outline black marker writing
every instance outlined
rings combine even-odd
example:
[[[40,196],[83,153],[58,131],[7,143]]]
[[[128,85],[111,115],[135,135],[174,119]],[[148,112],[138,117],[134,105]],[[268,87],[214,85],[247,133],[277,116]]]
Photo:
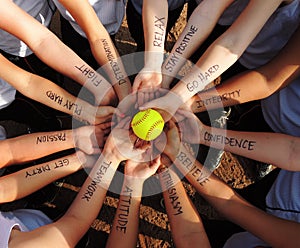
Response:
[[[164,36],[165,32],[165,17],[158,18],[160,17],[155,16],[154,27],[155,25],[156,29],[154,33],[154,37],[153,46],[159,47],[163,47]]]
[[[196,101],[197,105],[197,108],[201,108],[209,105],[227,101],[231,99],[238,98],[240,97],[240,90],[241,89],[237,90],[217,96],[213,96],[209,98],[202,100],[198,100]]]
[[[125,77],[118,64],[115,57],[114,56],[112,52],[109,44],[106,39],[101,39],[101,41],[103,45],[104,51],[105,49],[106,56],[112,69],[113,69],[114,75],[116,79],[117,80],[119,85],[126,83]]]
[[[98,74],[92,69],[89,67],[85,65],[81,65],[83,66],[75,66],[76,70],[77,69],[92,82],[93,85],[97,87],[101,84],[102,80]]]
[[[62,132],[62,133],[53,134],[38,136],[36,139],[36,144],[43,143],[51,142],[62,141],[66,141],[66,133]]]
[[[222,135],[207,133],[209,132],[205,132],[204,135],[204,140],[207,141],[211,142],[211,141],[222,144],[231,146],[232,147],[236,147],[249,150],[249,151],[254,150],[254,148],[256,141],[244,139],[237,139],[233,137],[227,137]]]
[[[132,196],[132,192],[133,190],[127,186],[125,186],[125,188],[122,193],[123,193],[123,196],[121,200],[120,201],[118,208],[120,212],[117,217],[117,223],[116,230],[121,232],[126,233],[127,226],[128,222],[129,211],[131,203]],[[126,199],[125,197],[126,195]]]
[[[88,202],[90,201],[99,185],[101,183],[104,176],[106,172],[110,166],[112,162],[107,162],[103,161],[101,165],[99,167],[97,171],[95,176],[92,181],[88,186],[83,195],[81,199],[83,199],[87,201]]]
[[[170,173],[168,169],[164,171],[163,171],[161,176],[166,187],[169,195],[168,196],[173,208],[176,212],[175,211],[174,215],[178,215],[183,213],[181,204],[179,200],[178,194],[176,188],[174,187],[174,183]]]

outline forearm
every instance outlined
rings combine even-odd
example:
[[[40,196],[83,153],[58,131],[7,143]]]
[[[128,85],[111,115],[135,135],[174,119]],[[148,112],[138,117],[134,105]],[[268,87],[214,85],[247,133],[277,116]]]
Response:
[[[207,171],[205,169],[198,161],[193,162],[194,160],[193,156],[183,147],[181,147],[180,151],[174,160],[176,165],[185,175],[188,180],[203,197],[221,214],[226,218],[242,227],[265,241],[274,247],[283,247],[290,241],[296,248],[299,243],[299,224],[294,222],[283,220],[268,214],[250,204],[242,198],[232,189],[226,184],[214,175]],[[284,235],[281,234],[283,231]],[[294,230],[290,232],[289,230]]]
[[[164,45],[165,41],[166,29],[168,18],[168,3],[166,0],[160,1],[162,0],[145,0],[143,3],[142,18],[143,16],[143,25],[145,41],[145,67],[161,73],[161,68],[163,61]]]
[[[121,193],[117,210],[115,216],[113,224],[112,229],[109,236],[106,247],[117,247],[121,245],[121,243],[123,247],[135,247],[137,242],[138,229],[139,223],[139,211],[142,193],[143,185],[143,180],[139,178],[133,179],[128,178],[125,174],[124,182]]]
[[[252,41],[260,31],[268,19],[282,2],[281,0],[271,1],[265,1],[262,6],[261,1],[256,0],[248,2],[249,3],[241,14],[225,33],[222,34],[217,40],[213,42],[197,62],[196,64],[197,70],[195,69],[185,77],[182,80],[173,90],[176,94],[181,95],[184,101],[185,102],[194,95],[204,89],[207,84],[211,82],[219,76],[232,65],[235,63]]]
[[[83,185],[80,191],[65,215],[54,224],[54,229],[58,229],[60,233],[62,233],[67,243],[72,247],[74,247],[82,236],[83,236],[90,226],[93,221],[97,216],[100,210],[105,199],[107,190],[111,182],[119,164],[120,160],[113,155],[108,153],[104,154],[102,153]],[[70,226],[76,226],[76,229],[70,229]]]
[[[131,91],[131,84],[129,80],[121,59],[118,52],[113,43],[107,32],[103,26],[103,34],[99,35],[95,39],[94,41],[90,41],[91,47],[93,54],[100,66],[104,69],[110,80],[115,90],[120,101],[126,97]]]
[[[2,153],[1,160],[1,167],[4,167],[10,165],[22,163],[30,161],[56,152],[72,148],[75,146],[73,138],[73,130],[65,130],[63,131],[47,132],[39,133],[35,133],[24,135],[17,137],[1,141],[0,145]]]
[[[286,170],[299,171],[300,169],[298,162],[300,154],[300,138],[278,133],[245,132],[235,131],[212,128],[208,126],[203,126],[200,139],[202,144],[220,149],[249,158],[275,165]]]
[[[31,98],[35,100],[48,106],[68,114],[75,118],[89,123],[93,123],[96,110],[96,107],[81,99],[74,96],[50,81],[41,77],[31,74],[31,77],[27,87],[21,88],[21,92]]]
[[[162,68],[164,77],[163,83],[165,88],[169,88],[169,86],[172,80],[176,75],[186,61],[197,49],[205,40],[209,35],[215,26],[218,20],[222,13],[225,9],[232,1],[218,1],[214,0],[212,1],[202,1],[193,12],[193,13],[189,19],[187,24],[175,44],[170,54],[164,63]]]
[[[1,177],[0,178],[0,203],[9,202],[22,198],[34,192],[52,182],[58,179],[73,173],[82,168],[82,162],[79,158],[76,153],[71,155],[67,156],[44,163],[26,168],[11,174]]]
[[[182,184],[179,178],[174,170],[170,168],[167,168],[159,173],[160,181],[162,186],[164,201],[171,227],[172,236],[177,247],[190,247],[196,244],[202,247],[210,247],[208,239],[200,217],[197,212],[191,201],[188,197]]]

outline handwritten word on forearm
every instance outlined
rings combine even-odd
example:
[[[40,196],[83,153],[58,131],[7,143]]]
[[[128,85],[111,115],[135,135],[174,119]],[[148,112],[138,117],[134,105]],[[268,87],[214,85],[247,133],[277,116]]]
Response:
[[[54,92],[50,90],[46,92],[46,96],[51,100],[55,102],[60,105],[69,110],[72,110],[76,115],[80,116],[82,111],[82,106],[78,105],[78,104],[67,99],[66,100],[61,96]]]
[[[102,44],[106,54],[106,56],[113,71],[115,79],[117,80],[119,85],[126,83],[125,77],[116,60],[117,60],[113,54],[111,48],[111,47],[106,39],[101,39]]]
[[[98,74],[91,68],[86,65],[82,65],[80,66],[75,66],[76,69],[80,71],[83,75],[87,77],[92,84],[97,87],[101,84],[103,80],[100,78],[99,74]]]
[[[203,168],[200,168],[194,164],[192,160],[188,154],[182,151],[179,151],[181,152],[177,155],[176,160],[180,162],[182,166],[186,169],[188,173],[196,179],[197,183],[199,183],[202,187],[208,180],[209,182],[209,178],[210,172]]]
[[[117,223],[116,230],[121,232],[126,233],[127,226],[128,222],[128,219],[130,208],[132,198],[132,194],[133,190],[130,187],[126,186],[125,187],[125,188],[122,192],[123,196],[119,204],[118,209],[120,212],[117,217]]]
[[[165,17],[159,17],[155,16],[154,27],[155,25],[154,37],[153,46],[158,47],[162,47],[164,46],[163,41],[164,41],[165,27]]]
[[[219,65],[213,65],[206,71],[202,73],[201,71],[197,76],[198,79],[191,82],[187,83],[186,88],[187,86],[188,91],[192,92],[195,91],[199,91],[198,87],[202,84],[204,86],[209,83],[209,82],[213,80],[213,79],[210,78],[218,71],[219,67]]]
[[[203,108],[201,107],[212,105],[217,103],[224,102],[228,101],[232,99],[236,99],[240,97],[240,90],[241,89],[226,93],[225,93],[221,95],[212,96],[208,98],[201,100],[196,100],[197,108]]]
[[[174,215],[178,215],[183,213],[182,207],[180,201],[177,199],[179,199],[177,191],[175,187],[174,188],[174,183],[169,170],[168,168],[167,170],[163,171],[161,177],[166,188],[167,188],[168,196],[168,197],[173,208],[175,212]]]
[[[42,135],[37,137],[36,140],[36,144],[43,143],[47,143],[59,141],[66,141],[66,133],[62,132],[62,133]]]
[[[58,160],[54,162],[49,162],[48,164],[39,166],[40,167],[36,167],[33,169],[27,168],[29,169],[25,171],[25,178],[31,177],[33,176],[42,174],[65,166],[68,166],[70,162],[69,159],[61,159],[63,160]]]
[[[107,162],[103,161],[100,165],[96,172],[96,174],[92,180],[92,181],[88,186],[85,191],[81,199],[85,200],[88,202],[90,201],[97,189],[100,184],[103,180],[104,176],[106,173],[109,167],[111,166],[112,162]]]
[[[227,137],[222,135],[216,134],[212,134],[208,132],[205,132],[204,135],[204,140],[210,142],[215,142],[224,145],[228,145],[232,147],[236,147],[248,150],[250,151],[255,149],[254,148],[256,141],[244,139],[239,139],[232,137]]]

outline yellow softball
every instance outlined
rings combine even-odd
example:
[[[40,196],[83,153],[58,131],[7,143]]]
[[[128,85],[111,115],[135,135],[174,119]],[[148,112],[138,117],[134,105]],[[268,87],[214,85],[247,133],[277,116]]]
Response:
[[[163,129],[164,125],[164,121],[160,113],[152,109],[146,109],[148,110],[141,111],[137,113],[136,113],[131,122],[131,126],[135,135],[139,137],[141,139],[148,141],[153,140],[158,137],[161,133]]]

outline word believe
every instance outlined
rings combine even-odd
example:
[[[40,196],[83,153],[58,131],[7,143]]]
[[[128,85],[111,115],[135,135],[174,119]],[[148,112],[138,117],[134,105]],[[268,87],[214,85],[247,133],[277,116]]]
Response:
[[[209,177],[210,173],[207,170],[201,169],[196,166],[185,152],[179,151],[181,152],[177,155],[176,159],[181,162],[181,163],[185,168],[188,172],[190,174],[195,178],[198,183],[202,186],[208,181],[209,181]]]

